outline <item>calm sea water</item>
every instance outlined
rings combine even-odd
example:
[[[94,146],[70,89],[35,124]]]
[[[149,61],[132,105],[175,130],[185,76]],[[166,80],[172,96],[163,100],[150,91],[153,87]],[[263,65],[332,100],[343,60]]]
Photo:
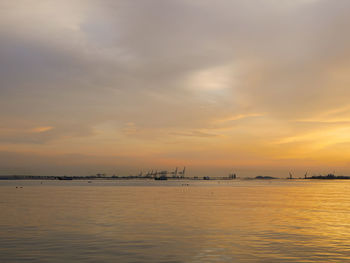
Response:
[[[43,181],[13,181],[0,181],[0,262],[174,262],[345,262],[350,262],[350,181],[316,181],[302,180],[238,181],[112,181]]]

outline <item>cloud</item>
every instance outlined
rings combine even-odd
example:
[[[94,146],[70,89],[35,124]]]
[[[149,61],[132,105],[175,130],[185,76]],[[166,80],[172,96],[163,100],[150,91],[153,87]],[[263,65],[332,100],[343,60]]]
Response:
[[[45,126],[43,127],[37,127],[33,129],[32,128],[32,132],[39,133],[46,132],[51,130],[55,128],[51,126]]]
[[[320,141],[331,140],[329,136],[341,136],[334,129],[346,129],[350,115],[348,104],[350,77],[350,37],[348,33],[350,2],[345,0],[251,1],[204,0],[90,1],[72,0],[26,1],[20,3],[16,1],[3,1],[0,5],[0,93],[0,119],[1,123],[0,138],[3,149],[13,144],[33,145],[41,145],[44,150],[57,145],[75,146],[78,153],[83,152],[88,144],[92,151],[104,148],[113,153],[117,149],[129,152],[138,150],[144,152],[156,150],[165,155],[177,145],[187,149],[186,144],[197,148],[197,142],[205,145],[195,153],[211,157],[212,145],[220,145],[215,154],[227,147],[239,150],[256,161],[284,150],[273,142],[302,141],[310,134],[310,138],[321,129]],[[251,145],[257,145],[259,155]],[[313,143],[307,139],[310,149]]]

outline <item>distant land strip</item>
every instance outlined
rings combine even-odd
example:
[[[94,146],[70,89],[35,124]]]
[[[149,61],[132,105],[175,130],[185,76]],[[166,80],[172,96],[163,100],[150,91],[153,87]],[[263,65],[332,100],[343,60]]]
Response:
[[[0,180],[127,180],[136,179],[159,180],[214,180],[233,180],[237,179],[250,180],[262,180],[281,179],[285,178],[279,178],[268,176],[245,177],[240,178],[230,174],[228,177],[212,177],[206,176],[200,177],[196,176],[192,177],[184,176],[168,176],[160,175],[162,176],[142,175],[116,176],[117,175],[109,176],[102,174],[95,174],[97,175],[83,176],[50,176],[28,175],[0,175]],[[350,179],[350,176],[345,176],[341,175],[337,176],[333,174],[329,174],[325,175],[315,175],[310,177],[306,177],[303,179],[312,179],[333,180],[338,179],[342,180],[346,179]],[[293,178],[289,177],[288,179],[302,179],[300,178]]]

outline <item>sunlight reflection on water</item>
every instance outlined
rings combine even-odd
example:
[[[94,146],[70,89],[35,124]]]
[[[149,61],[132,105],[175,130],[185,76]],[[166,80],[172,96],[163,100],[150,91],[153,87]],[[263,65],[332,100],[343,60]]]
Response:
[[[43,181],[42,185],[37,181],[0,181],[0,262],[350,262],[350,198],[349,193],[350,181],[312,181],[306,180],[238,181],[186,181],[190,186],[183,186],[184,181],[94,181],[90,184],[85,181]]]

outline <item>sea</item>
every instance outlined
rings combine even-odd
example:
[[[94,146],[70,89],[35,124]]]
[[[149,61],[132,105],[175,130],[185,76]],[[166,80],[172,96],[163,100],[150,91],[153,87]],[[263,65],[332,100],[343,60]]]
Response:
[[[106,262],[129,263],[159,262],[170,263],[193,262],[233,262],[237,263],[260,262],[272,263],[291,262],[350,262],[350,181],[346,180],[214,180],[210,181],[180,180],[157,181],[149,180],[95,180],[91,181],[9,180],[0,180],[0,263],[15,262]]]

